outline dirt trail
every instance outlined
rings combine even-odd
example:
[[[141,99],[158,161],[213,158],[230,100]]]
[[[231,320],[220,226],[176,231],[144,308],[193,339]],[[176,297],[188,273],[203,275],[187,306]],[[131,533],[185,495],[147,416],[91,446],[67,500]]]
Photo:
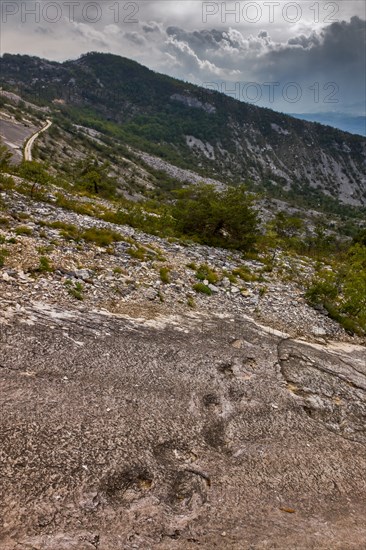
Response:
[[[47,118],[45,126],[30,137],[28,141],[26,142],[24,150],[24,160],[27,161],[32,161],[32,148],[36,139],[37,139],[39,135],[45,131],[52,125],[52,121],[48,120]]]

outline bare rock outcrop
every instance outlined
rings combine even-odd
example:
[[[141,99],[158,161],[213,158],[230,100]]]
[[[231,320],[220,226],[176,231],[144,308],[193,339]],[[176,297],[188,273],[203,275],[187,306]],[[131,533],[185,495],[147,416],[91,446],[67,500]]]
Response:
[[[1,327],[0,346],[1,419],[0,423],[1,509],[0,547],[4,550],[87,550],[228,548],[233,549],[360,549],[366,544],[365,503],[366,456],[365,451],[366,360],[364,347],[343,343],[321,345],[293,339],[241,317],[195,313],[146,319],[54,308],[39,303]]]

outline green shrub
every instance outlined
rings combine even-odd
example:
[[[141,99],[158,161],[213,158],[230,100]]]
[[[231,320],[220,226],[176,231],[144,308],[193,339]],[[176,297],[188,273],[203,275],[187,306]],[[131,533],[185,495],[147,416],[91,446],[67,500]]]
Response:
[[[146,249],[143,247],[137,244],[134,245],[134,246],[130,248],[126,251],[130,256],[132,258],[137,259],[141,261],[145,261],[146,257]]]
[[[52,272],[53,270],[53,268],[50,262],[49,258],[48,258],[45,256],[41,256],[39,260],[39,265],[37,269],[38,272]]]
[[[360,243],[356,243],[350,249],[344,261],[339,264],[331,271],[324,270],[319,272],[308,287],[305,295],[310,305],[321,305],[327,310],[330,317],[337,321],[347,330],[353,333],[364,334],[366,331],[366,247]]]
[[[19,221],[24,221],[29,219],[30,217],[28,213],[24,212],[18,212],[14,217]]]
[[[37,247],[37,251],[42,255],[44,255],[49,252],[52,252],[54,250],[54,246],[50,244],[51,245]]]
[[[84,293],[84,286],[81,282],[77,282],[73,283],[71,280],[67,280],[65,283],[69,295],[78,300],[82,301],[84,298],[83,291]]]
[[[311,285],[307,290],[305,296],[308,300],[311,305],[322,305],[326,302],[336,300],[338,296],[339,292],[338,288],[335,274],[327,272],[322,272],[313,281]]]
[[[51,179],[49,175],[45,169],[43,165],[35,161],[23,161],[19,167],[19,175],[26,180],[32,183],[30,191],[30,196],[32,197],[39,186],[43,186],[49,183]]]
[[[75,212],[79,214],[93,216],[96,214],[92,205],[81,202],[78,200],[68,198],[64,194],[60,193],[56,193],[56,205],[61,208]],[[101,217],[103,216],[98,216]]]
[[[32,235],[32,230],[30,227],[24,226],[20,226],[15,229],[15,233],[18,235]]]
[[[212,291],[211,290],[208,286],[201,282],[199,283],[194,284],[192,288],[198,293],[199,293],[205,294],[210,296],[212,295]]]
[[[10,190],[15,188],[15,182],[13,177],[6,174],[2,174],[0,170],[0,190]],[[1,197],[0,204],[0,210],[4,209],[5,207],[5,203]]]
[[[102,196],[106,198],[112,198],[115,194],[116,190],[117,180],[109,175],[110,169],[109,164],[105,161],[102,165],[95,158],[89,157],[89,158],[77,161],[74,166],[73,174],[74,174],[76,188],[89,193]]]
[[[249,269],[245,266],[240,266],[232,271],[232,273],[235,277],[239,277],[241,279],[245,282],[252,282],[257,280],[257,276],[256,275],[251,273]]]
[[[188,296],[187,300],[187,304],[190,308],[194,309],[196,306],[194,299],[192,296]]]
[[[114,268],[113,269],[114,274],[119,275],[119,274],[123,274],[126,272],[120,267],[118,266]]]
[[[217,273],[206,264],[201,264],[198,268],[196,272],[196,278],[201,281],[207,280],[210,284],[214,284],[218,281],[218,277]]]
[[[358,230],[358,231],[353,240],[354,243],[357,244],[361,244],[364,246],[366,246],[366,227],[363,228]]]
[[[91,228],[81,232],[80,237],[87,242],[91,242],[101,247],[105,247],[109,246],[115,242],[122,241],[123,237],[118,233],[108,229]]]
[[[259,288],[259,296],[262,297],[267,293],[268,289],[266,286],[263,286]]]
[[[160,270],[160,278],[163,283],[166,284],[170,283],[170,269],[166,267],[162,267]]]
[[[56,222],[46,223],[47,226],[51,228],[60,230],[60,235],[64,238],[68,240],[72,240],[76,241],[80,240],[80,231],[78,227],[74,225],[59,221],[54,221]]]
[[[5,262],[5,258],[9,255],[9,252],[5,249],[0,249],[0,268],[4,266]]]
[[[295,236],[299,234],[302,230],[304,226],[304,222],[301,218],[290,216],[281,211],[276,214],[275,218],[272,223],[274,229],[279,237],[284,238],[290,238]]]
[[[236,284],[237,282],[237,278],[234,274],[229,272],[225,270],[224,269],[223,274],[222,272],[224,278],[225,276],[232,284]]]
[[[216,190],[214,186],[201,184],[188,187],[177,192],[178,198],[173,208],[173,218],[175,219],[177,232],[190,237],[194,240],[210,245],[236,249],[244,251],[252,248],[256,241],[258,232],[257,227],[257,215],[252,206],[252,200],[243,186],[230,187],[222,191]]]

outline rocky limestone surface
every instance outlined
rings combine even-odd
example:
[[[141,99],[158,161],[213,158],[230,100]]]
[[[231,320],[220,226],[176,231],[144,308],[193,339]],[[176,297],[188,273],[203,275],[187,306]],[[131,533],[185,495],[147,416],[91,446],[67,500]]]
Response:
[[[288,550],[358,550],[366,545],[365,503],[366,455],[366,350],[363,339],[350,336],[322,312],[308,307],[300,281],[312,276],[312,264],[278,251],[273,270],[268,273],[263,259],[250,260],[230,251],[169,241],[55,206],[51,192],[47,203],[35,201],[13,189],[3,192],[0,235],[3,265],[0,269],[0,546],[3,550],[189,550],[193,549]],[[79,230],[104,228],[117,232],[122,240],[104,247],[88,241],[67,239],[53,222],[75,225]],[[192,264],[207,263],[219,276],[215,283],[206,282],[213,293],[209,296],[193,291],[197,279]],[[247,281],[230,278],[235,268],[246,268],[251,276]],[[51,270],[40,270],[40,260],[47,255]],[[101,211],[108,203],[84,200]],[[169,282],[162,281],[160,267],[169,269]],[[143,249],[141,258],[130,254]]]
[[[366,544],[365,505],[366,456],[365,451],[366,380],[365,347],[348,344],[315,344],[292,339],[243,317],[198,314],[162,316],[148,319],[55,308],[38,302],[2,326],[0,371],[1,397],[1,524],[0,547],[5,550],[28,550],[207,549],[361,549]]]

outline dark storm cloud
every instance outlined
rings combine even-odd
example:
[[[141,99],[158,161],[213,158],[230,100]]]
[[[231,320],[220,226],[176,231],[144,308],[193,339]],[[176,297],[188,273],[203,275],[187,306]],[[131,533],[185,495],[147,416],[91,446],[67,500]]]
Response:
[[[222,55],[229,47],[246,57],[254,50],[256,55],[262,55],[263,66],[274,61],[279,64],[279,68],[289,65],[296,69],[298,61],[308,59],[308,63],[314,63],[323,70],[331,66],[335,66],[337,70],[343,70],[341,63],[360,64],[365,58],[365,22],[357,17],[352,17],[349,22],[335,22],[318,32],[313,31],[308,35],[302,34],[288,39],[286,43],[273,42],[267,31],[260,31],[257,36],[249,35],[245,36],[238,30],[230,29],[223,31],[214,29],[204,30],[187,31],[179,27],[170,26],[165,30],[168,36],[178,42],[185,43],[196,55],[208,57],[213,63],[218,55],[222,56],[222,60],[230,64],[230,60]],[[241,69],[240,64],[236,68]]]
[[[364,72],[365,66],[365,22],[357,17],[352,17],[350,22],[333,23],[322,30],[319,34],[313,33],[308,37],[302,36],[288,40],[287,45],[268,52],[267,57],[269,63],[276,62],[277,70],[284,73],[295,75],[303,72],[304,67],[314,73],[327,73],[339,75],[351,74],[358,69],[360,76]]]
[[[202,52],[208,49],[217,49],[220,47],[220,43],[223,39],[224,32],[215,29],[209,30],[203,30],[190,32],[185,30],[178,27],[171,26],[166,29],[168,36],[172,36],[180,41],[187,42],[192,49]]]
[[[256,78],[260,80],[268,77],[279,82],[294,81],[305,87],[317,82],[325,88],[332,82],[339,91],[337,96],[339,102],[348,104],[354,101],[362,102],[365,95],[365,22],[354,16],[349,22],[334,23],[324,29],[318,34],[313,33],[310,37],[301,36],[296,39],[289,40],[286,46],[273,49],[264,55],[261,64],[257,65],[255,73]]]
[[[365,22],[355,15],[349,22],[335,22],[317,31],[292,37],[285,43],[272,41],[267,31],[260,31],[257,36],[245,36],[237,30],[230,29],[226,32],[217,30],[188,32],[176,27],[168,27],[167,32],[171,40],[171,54],[174,47],[179,50],[180,68],[186,66],[192,72],[192,56],[209,62],[216,69],[212,75],[225,74],[228,82],[241,81],[245,83],[249,81],[278,83],[278,87],[294,81],[300,90],[306,90],[315,85],[323,89],[323,99],[327,96],[326,91],[338,90],[330,98],[329,103],[361,104],[365,93]],[[321,94],[312,98],[318,103],[322,102]],[[301,95],[303,102],[305,93]],[[308,92],[309,100],[312,94]]]
[[[160,33],[160,29],[157,23],[150,23],[148,24],[143,24],[142,26],[142,30],[146,33]]]
[[[319,46],[321,43],[321,38],[316,33],[312,33],[309,37],[303,34],[289,39],[287,43],[290,46],[299,46],[305,49],[315,46]]]

